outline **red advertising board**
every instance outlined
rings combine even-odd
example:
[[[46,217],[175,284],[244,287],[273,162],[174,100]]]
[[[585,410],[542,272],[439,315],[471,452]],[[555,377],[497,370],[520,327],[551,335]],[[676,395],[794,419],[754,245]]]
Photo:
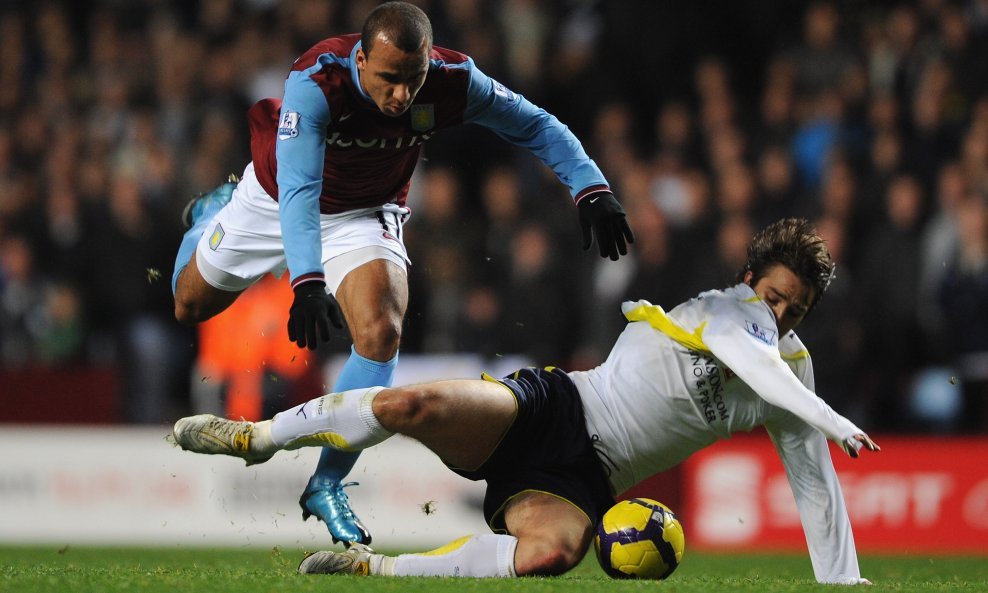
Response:
[[[988,438],[885,437],[877,439],[883,451],[873,454],[865,451],[860,459],[850,459],[832,443],[831,454],[841,483],[859,551],[890,553],[963,553],[988,554]],[[767,435],[755,433],[722,442],[691,457],[684,466],[685,493],[681,515],[690,545],[703,549],[806,549],[796,506],[781,463]]]

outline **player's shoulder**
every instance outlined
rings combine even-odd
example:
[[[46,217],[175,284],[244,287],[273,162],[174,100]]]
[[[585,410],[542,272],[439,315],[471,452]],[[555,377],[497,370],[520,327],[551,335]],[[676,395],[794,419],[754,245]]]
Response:
[[[797,335],[795,331],[790,330],[786,335],[781,337],[779,341],[779,350],[782,357],[788,361],[793,361],[809,359],[809,351]]]
[[[758,298],[747,284],[739,284],[728,288],[706,290],[683,304],[687,307],[700,309],[708,314],[734,316],[741,315],[753,309],[757,310]]]
[[[326,38],[318,42],[297,58],[292,66],[292,70],[306,70],[314,66],[318,63],[324,66],[341,65],[347,63],[354,48],[360,41],[360,34],[348,34]]]
[[[430,56],[430,63],[433,69],[464,68],[472,66],[472,61],[468,55],[458,51],[438,46],[433,46]]]

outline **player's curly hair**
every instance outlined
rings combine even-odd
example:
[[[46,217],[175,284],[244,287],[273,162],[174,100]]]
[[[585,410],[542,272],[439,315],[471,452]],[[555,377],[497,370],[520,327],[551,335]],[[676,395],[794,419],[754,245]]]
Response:
[[[371,11],[364,23],[361,33],[361,42],[364,53],[369,56],[378,35],[383,32],[397,48],[405,52],[417,52],[425,42],[428,48],[432,47],[433,34],[430,20],[426,14],[418,7],[403,1],[392,1],[381,4]]]
[[[743,282],[746,274],[749,270],[753,274],[750,283],[753,287],[774,265],[783,265],[792,270],[798,278],[814,289],[814,297],[810,305],[810,311],[823,295],[835,275],[835,264],[824,240],[819,236],[811,223],[801,218],[785,218],[769,225],[754,235],[748,247],[746,263],[737,276],[737,282]]]

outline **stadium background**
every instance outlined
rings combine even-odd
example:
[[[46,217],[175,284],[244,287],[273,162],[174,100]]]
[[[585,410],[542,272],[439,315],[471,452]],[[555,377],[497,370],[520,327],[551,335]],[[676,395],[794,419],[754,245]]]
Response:
[[[610,180],[638,237],[631,256],[614,263],[581,251],[576,214],[563,189],[536,160],[479,129],[466,128],[438,135],[426,146],[410,199],[411,300],[402,348],[404,379],[467,376],[528,361],[578,369],[599,363],[622,326],[619,301],[642,298],[669,307],[703,289],[730,284],[753,230],[783,215],[802,215],[818,223],[839,263],[837,280],[798,332],[814,354],[818,393],[862,427],[905,448],[947,447],[911,474],[888,447],[882,465],[853,467],[885,476],[874,501],[901,501],[903,534],[921,528],[930,500],[959,515],[963,530],[983,540],[988,514],[984,439],[988,426],[988,0],[794,2],[785,0],[681,2],[555,0],[420,0],[434,21],[435,43],[471,54],[483,70],[560,118],[575,131]],[[42,513],[54,500],[68,516],[86,500],[59,495],[60,480],[128,473],[89,464],[90,449],[38,451],[73,425],[84,426],[99,454],[120,434],[163,435],[177,416],[202,409],[256,418],[322,391],[349,342],[341,337],[316,355],[292,350],[282,327],[291,296],[273,279],[249,290],[233,310],[196,331],[175,324],[168,284],[181,231],[177,216],[189,197],[242,170],[249,157],[244,112],[255,99],[279,95],[286,69],[296,55],[324,36],[357,30],[374,1],[271,0],[0,2],[0,433],[10,445],[0,467],[4,518]],[[694,465],[648,485],[675,508],[702,510],[703,466]],[[111,479],[92,486],[92,497],[122,504],[133,491]],[[766,534],[754,543],[800,545]],[[109,533],[116,514],[93,519]],[[728,447],[767,446],[763,440],[733,442]],[[735,487],[759,492],[767,481]],[[874,529],[889,533],[888,515]],[[922,481],[939,470],[949,478]]]

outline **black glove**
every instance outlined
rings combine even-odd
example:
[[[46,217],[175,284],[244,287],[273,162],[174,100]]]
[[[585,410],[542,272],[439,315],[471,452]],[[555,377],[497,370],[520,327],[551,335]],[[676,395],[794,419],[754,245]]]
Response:
[[[325,283],[321,281],[310,281],[297,285],[294,289],[294,300],[289,312],[288,331],[289,339],[297,344],[301,348],[316,349],[318,345],[317,335],[324,343],[330,339],[329,323],[339,329],[343,329],[343,319],[339,305],[334,296],[327,292]]]
[[[596,237],[601,257],[608,257],[612,260],[617,260],[619,255],[627,255],[627,248],[626,243],[634,243],[634,236],[627,222],[625,212],[612,193],[607,190],[586,195],[577,203],[583,236],[583,250],[590,250],[594,234]]]

